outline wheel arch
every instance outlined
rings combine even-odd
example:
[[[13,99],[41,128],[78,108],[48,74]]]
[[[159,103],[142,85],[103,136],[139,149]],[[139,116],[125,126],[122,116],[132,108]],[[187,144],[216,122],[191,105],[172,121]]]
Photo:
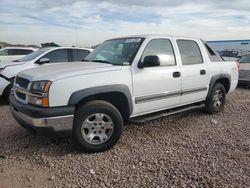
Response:
[[[68,105],[72,105],[76,106],[76,108],[80,105],[92,100],[103,100],[108,102],[114,105],[120,112],[124,120],[126,120],[129,118],[133,111],[133,107],[132,98],[129,88],[125,85],[111,85],[109,86],[101,86],[89,88],[77,91],[73,93],[72,94],[68,102]]]
[[[214,75],[211,79],[209,86],[209,89],[207,97],[208,98],[211,94],[213,88],[216,83],[220,83],[225,87],[226,93],[228,93],[230,89],[231,85],[231,76],[228,74],[217,74],[219,75]]]

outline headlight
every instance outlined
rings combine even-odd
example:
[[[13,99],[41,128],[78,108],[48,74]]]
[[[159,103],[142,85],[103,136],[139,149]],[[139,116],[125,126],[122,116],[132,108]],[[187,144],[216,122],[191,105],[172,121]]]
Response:
[[[31,85],[30,91],[33,92],[48,92],[49,90],[49,86],[50,88],[51,82],[49,81],[35,81],[37,82],[33,82]]]
[[[31,95],[29,97],[29,103],[32,104],[39,106],[46,107],[50,106],[49,105],[49,89],[52,82],[50,81],[36,81],[31,84],[30,91]]]

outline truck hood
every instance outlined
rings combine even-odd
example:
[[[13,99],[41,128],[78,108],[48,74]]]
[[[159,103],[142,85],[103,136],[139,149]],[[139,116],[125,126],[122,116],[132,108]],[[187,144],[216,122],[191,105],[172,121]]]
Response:
[[[103,72],[120,70],[122,66],[116,66],[109,64],[90,62],[72,62],[70,63],[60,63],[47,65],[43,65],[40,67],[29,69],[21,72],[17,75],[19,76],[31,80],[29,81],[48,80],[53,81],[61,79],[68,77],[78,76],[88,74]]]
[[[3,69],[7,68],[5,67],[20,65],[26,63],[24,62],[19,62],[10,61],[6,62],[0,62],[0,70]]]

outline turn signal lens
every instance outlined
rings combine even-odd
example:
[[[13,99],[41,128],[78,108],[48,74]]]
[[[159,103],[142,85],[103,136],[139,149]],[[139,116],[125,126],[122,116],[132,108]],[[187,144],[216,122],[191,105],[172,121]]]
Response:
[[[42,106],[45,107],[49,107],[49,101],[48,97],[44,97],[42,100]]]

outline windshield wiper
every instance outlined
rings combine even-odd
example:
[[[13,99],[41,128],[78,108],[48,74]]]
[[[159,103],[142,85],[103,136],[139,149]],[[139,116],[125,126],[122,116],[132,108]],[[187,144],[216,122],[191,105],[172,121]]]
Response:
[[[14,60],[11,62],[21,62],[18,60]]]
[[[108,61],[104,60],[92,60],[92,62],[96,62],[109,64],[115,65],[114,64]]]

